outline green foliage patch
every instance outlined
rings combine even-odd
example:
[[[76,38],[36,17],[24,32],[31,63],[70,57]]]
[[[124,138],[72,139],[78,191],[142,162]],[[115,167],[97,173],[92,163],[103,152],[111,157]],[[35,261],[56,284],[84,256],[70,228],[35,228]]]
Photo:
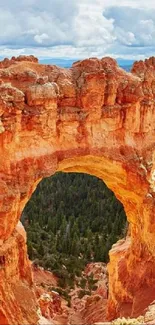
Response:
[[[59,278],[59,285],[63,288],[70,287],[74,287],[75,278],[80,276],[82,271],[88,262],[108,262],[108,252],[112,245],[125,233],[126,225],[126,216],[122,204],[116,199],[114,195],[106,186],[103,182],[95,177],[84,174],[64,173],[58,173],[51,177],[44,179],[40,184],[25,208],[24,212],[22,216],[22,221],[27,231],[28,239],[28,252],[31,260],[34,260],[39,265],[55,273]]]

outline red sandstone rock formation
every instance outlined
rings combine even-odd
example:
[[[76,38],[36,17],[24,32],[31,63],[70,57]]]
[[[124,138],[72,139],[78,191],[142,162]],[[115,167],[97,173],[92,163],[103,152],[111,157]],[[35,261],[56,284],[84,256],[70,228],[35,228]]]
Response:
[[[50,322],[49,324],[58,324],[56,325],[63,324],[68,324],[69,313],[69,309],[67,306],[67,302],[56,292],[52,290],[52,287],[57,287],[57,284],[58,280],[54,274],[50,272],[45,270],[41,267],[38,267],[33,264],[32,263],[32,268],[33,278],[35,286],[35,291],[38,303],[40,310],[40,319],[41,319],[43,315],[43,325],[48,324],[48,321]]]
[[[0,324],[36,324],[38,319],[37,313],[36,312],[38,308],[35,293],[33,286],[33,282],[31,272],[31,266],[27,256],[26,242],[25,240],[26,238],[24,228],[19,222],[18,224],[10,237],[1,245],[0,250]]]
[[[52,287],[57,287],[58,278],[51,272],[48,271],[41,267],[37,266],[33,263],[31,265],[32,270],[33,278],[35,285],[39,287],[43,285],[48,288],[49,286]]]
[[[79,292],[82,289],[78,287],[70,292],[71,300],[71,307],[67,307],[68,303],[56,292],[50,289],[53,287],[57,287],[57,279],[52,273],[47,271],[40,267],[36,267],[33,263],[32,265],[33,279],[36,286],[35,291],[38,303],[40,308],[41,314],[44,318],[44,322],[45,324],[45,319],[49,321],[53,324],[66,324],[81,325],[93,323],[98,321],[102,321],[106,319],[107,295],[107,283],[108,285],[107,268],[104,263],[89,263],[82,274],[86,276],[90,276],[92,272],[95,280],[96,278],[97,282],[96,285],[97,289],[93,290],[91,296],[85,295],[81,300],[78,296]]]
[[[111,319],[117,316],[128,315],[135,316],[140,314],[155,297],[155,224],[154,220],[155,176],[155,134],[154,130],[155,120],[155,58],[135,63],[130,74],[119,68],[113,59],[107,58],[99,60],[94,58],[74,63],[71,69],[61,69],[55,66],[43,65],[38,64],[36,58],[19,58],[0,62],[0,196],[0,245],[1,276],[0,285],[1,300],[0,309],[0,323],[13,324],[36,323],[37,313],[37,305],[33,293],[33,286],[29,264],[26,254],[26,247],[22,235],[17,235],[15,228],[26,203],[42,178],[53,174],[57,171],[84,172],[100,177],[114,191],[118,199],[123,203],[131,229],[131,237],[115,245],[110,253],[109,276],[109,297],[107,318]]]
[[[68,324],[73,324],[80,325],[87,324],[91,324],[102,321],[106,320],[107,298],[107,286],[108,282],[107,269],[106,265],[103,263],[89,263],[86,267],[83,273],[84,276],[89,276],[93,273],[93,278],[97,281],[95,285],[97,288],[91,291],[91,296],[85,295],[81,300],[79,297],[79,292],[82,290],[79,287],[75,289],[70,293],[71,297],[71,309],[69,312]],[[88,290],[88,287],[86,287],[86,290]]]

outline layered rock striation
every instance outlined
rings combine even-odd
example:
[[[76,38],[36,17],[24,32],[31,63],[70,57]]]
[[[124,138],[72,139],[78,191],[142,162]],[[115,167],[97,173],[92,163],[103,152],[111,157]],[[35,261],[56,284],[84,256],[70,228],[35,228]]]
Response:
[[[77,62],[69,69],[63,69],[49,65],[40,65],[35,57],[31,56],[8,59],[0,62],[0,231],[0,262],[1,266],[0,295],[0,324],[37,324],[37,301],[34,294],[31,273],[23,233],[19,235],[15,229],[24,207],[31,195],[42,178],[52,175],[57,171],[72,172],[82,172],[94,175],[104,180],[108,187],[113,190],[117,198],[123,203],[130,226],[130,236],[115,245],[110,252],[109,277],[109,294],[107,318],[111,319],[121,316],[136,316],[142,314],[144,310],[155,298],[155,207],[154,203],[155,193],[155,58],[137,62],[133,65],[132,72],[128,73],[118,67],[114,59],[106,58],[100,59],[93,58]]]

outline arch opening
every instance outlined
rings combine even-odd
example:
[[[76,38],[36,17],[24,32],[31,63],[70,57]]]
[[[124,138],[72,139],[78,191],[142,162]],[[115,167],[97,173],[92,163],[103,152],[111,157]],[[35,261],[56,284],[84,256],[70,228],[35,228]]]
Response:
[[[143,195],[146,191],[146,187],[141,186],[140,188],[135,189],[135,183],[141,181],[141,175],[137,174],[136,170],[128,169],[128,165],[123,165],[121,162],[108,159],[102,156],[88,155],[84,155],[82,156],[76,156],[75,158],[61,158],[57,164],[57,168],[55,168],[55,163],[49,158],[45,164],[44,169],[41,169],[42,176],[49,176],[57,171],[67,172],[75,172],[93,175],[104,181],[109,188],[112,189],[118,199],[123,203],[129,222],[132,242],[129,237],[123,240],[110,251],[110,263],[108,267],[109,279],[109,294],[108,303],[104,312],[108,320],[116,318],[120,316],[139,316],[149,304],[154,296],[154,293],[150,293],[150,287],[154,291],[154,287],[148,283],[142,272],[139,278],[139,270],[136,269],[138,273],[137,276],[139,292],[134,284],[135,274],[135,270],[133,267],[138,259],[139,268],[141,264],[141,258],[145,256],[145,246],[142,245],[142,226],[140,217],[140,213],[142,210],[142,201]],[[34,181],[30,180],[30,183],[25,185],[27,186],[26,194],[22,195],[22,199],[20,203],[18,214],[19,215],[34,190],[41,179],[37,176]],[[146,285],[149,294],[141,309],[138,310],[140,289],[143,293],[143,286],[146,293]],[[153,263],[149,271],[148,266],[146,262],[144,273],[150,272],[153,267]],[[129,276],[133,279],[130,283],[127,279]],[[139,241],[139,234],[140,236],[141,241]],[[74,154],[70,155],[73,157]]]
[[[108,268],[109,276],[109,294],[108,305],[106,311],[107,315],[106,316],[108,320],[123,316],[139,316],[145,309],[152,300],[153,295],[149,295],[143,305],[139,310],[137,306],[139,303],[139,292],[134,284],[135,271],[133,267],[132,267],[138,258],[139,268],[141,263],[142,254],[145,254],[145,248],[139,240],[139,235],[141,231],[141,241],[143,236],[140,215],[142,208],[142,199],[143,195],[146,191],[146,187],[143,187],[135,189],[135,183],[141,181],[141,176],[134,170],[128,170],[128,167],[117,161],[112,161],[106,158],[98,156],[84,155],[86,156],[79,156],[75,158],[61,159],[59,163],[56,171],[69,172],[75,172],[88,174],[97,176],[99,179],[103,180],[110,189],[112,189],[118,199],[123,203],[128,219],[131,237],[130,236],[116,244],[110,252],[110,263]],[[143,278],[142,273],[138,279],[139,274],[137,275],[139,289],[143,291]],[[126,277],[131,276],[132,280],[129,285],[128,281],[124,277],[124,270],[126,273]],[[148,288],[148,292],[150,289],[150,284],[145,283]],[[144,267],[148,270],[147,266]],[[115,286],[119,283],[118,287]],[[129,262],[131,257],[131,262]]]
[[[102,180],[87,174],[69,172],[65,173],[60,172],[49,178],[42,180],[37,189],[28,203],[25,208],[22,217],[22,221],[28,234],[28,250],[30,259],[33,260],[33,271],[35,281],[38,281],[38,265],[53,273],[57,279],[56,283],[51,282],[46,288],[61,293],[61,296],[66,298],[70,307],[70,313],[75,315],[71,317],[76,317],[74,300],[79,298],[79,305],[85,302],[85,296],[98,297],[100,306],[102,298],[102,314],[96,313],[94,321],[102,321],[106,318],[105,307],[107,303],[108,293],[108,277],[106,264],[109,260],[108,255],[109,251],[114,243],[127,234],[126,216],[122,205],[116,198],[114,194],[109,190]],[[73,290],[78,291],[72,298],[71,294]],[[37,282],[38,285],[44,286],[44,282],[42,277],[42,284]],[[89,308],[87,308],[85,317],[89,312]]]
[[[48,239],[48,232],[54,236],[60,232],[61,236],[58,248],[58,253],[66,250],[67,248],[67,254],[78,255],[81,253],[75,252],[75,248],[73,248],[68,251],[67,242],[67,237],[71,237],[69,245],[71,245],[77,232],[83,243],[86,245],[92,246],[95,256],[90,256],[90,252],[88,252],[89,257],[87,262],[108,262],[108,251],[119,238],[126,234],[126,217],[123,207],[113,194],[102,181],[95,177],[89,175],[78,173],[58,173],[50,178],[45,179],[38,185],[37,189],[28,203],[25,208],[21,219],[25,227],[30,233],[28,239],[28,245],[31,259],[36,259],[37,257],[33,251],[30,242],[34,240],[34,244],[40,245],[42,240],[45,244]],[[95,235],[103,235],[102,242],[102,247],[100,242],[100,253],[94,252],[95,239]],[[93,241],[88,243],[83,242],[84,238],[86,235]],[[49,264],[45,262],[45,267],[49,269]],[[61,241],[65,235],[64,244]],[[41,231],[40,238],[38,233],[39,229]],[[90,235],[86,234],[90,229]],[[34,236],[31,231],[33,227]],[[73,234],[72,228],[76,231]],[[41,246],[39,250],[43,250]],[[52,255],[52,247],[50,251]],[[97,237],[95,242],[98,242]],[[91,251],[91,248],[87,251]]]

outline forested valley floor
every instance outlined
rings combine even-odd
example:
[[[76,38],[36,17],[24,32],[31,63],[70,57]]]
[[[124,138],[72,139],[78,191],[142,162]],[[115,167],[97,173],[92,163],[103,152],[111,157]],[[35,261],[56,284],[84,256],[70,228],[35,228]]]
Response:
[[[122,205],[102,181],[96,177],[84,174],[68,173],[56,173],[55,175],[45,179],[41,182],[32,196],[25,208],[21,219],[26,229],[28,237],[28,251],[30,259],[36,264],[42,266],[57,275],[59,279],[59,287],[63,289],[68,288],[73,288],[75,284],[78,285],[77,280],[80,276],[80,281],[79,285],[84,289],[87,282],[87,288],[91,289],[95,284],[93,278],[87,279],[82,276],[82,271],[89,262],[108,262],[108,253],[111,247],[119,238],[124,236],[127,228],[126,216]]]

